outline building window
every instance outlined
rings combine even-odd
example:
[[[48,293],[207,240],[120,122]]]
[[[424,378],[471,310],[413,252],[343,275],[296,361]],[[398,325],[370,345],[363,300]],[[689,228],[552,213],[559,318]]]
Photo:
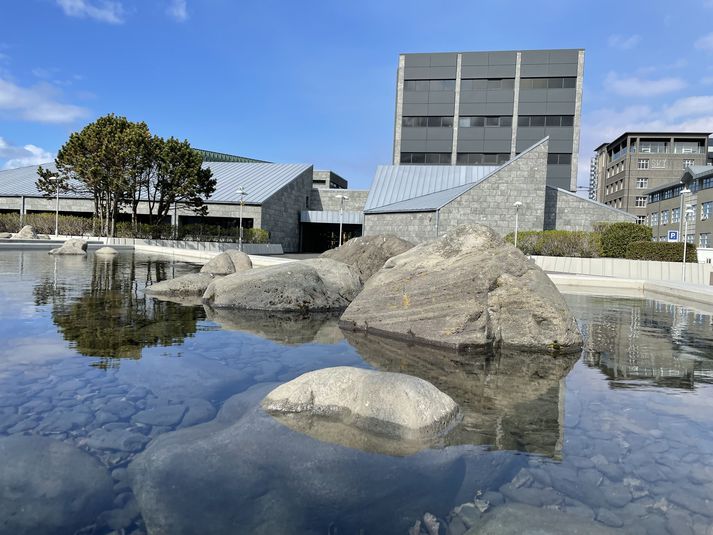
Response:
[[[709,201],[710,202],[706,202],[702,203],[701,208],[701,220],[706,220],[711,217],[711,213],[713,210],[713,202]]]
[[[559,89],[564,88],[568,89],[572,88],[576,88],[576,77],[553,77],[549,78],[522,78],[520,81],[520,89]]]
[[[638,159],[638,161],[637,168],[641,170],[645,170],[649,169],[649,159]]]
[[[636,188],[640,189],[647,189],[648,187],[648,178],[639,177],[641,178],[637,178]]]
[[[660,213],[660,217],[661,225],[667,225],[669,222],[669,210],[662,210]]]
[[[621,209],[622,207],[622,198],[618,198],[620,199],[617,199],[617,208]]]
[[[639,153],[650,153],[654,154],[659,153],[668,153],[668,143],[661,141],[641,141],[639,145]]]
[[[571,164],[571,154],[567,153],[548,153],[548,165],[567,165]]]
[[[404,116],[402,119],[402,127],[453,127],[453,117],[443,116],[430,116],[426,117]]]
[[[658,222],[659,216],[658,212],[653,212],[652,214],[651,212],[650,219],[651,225],[654,226],[658,225]]]
[[[305,207],[308,211],[310,207],[310,198],[311,197],[307,196],[305,198]]]
[[[636,223],[642,225],[645,223],[646,217],[647,216],[640,215],[638,216],[636,216]]]
[[[676,141],[674,144],[674,153],[679,154],[697,154],[703,152],[703,147],[698,141],[685,142]]]
[[[512,116],[475,116],[471,117],[459,117],[459,127],[465,128],[474,127],[508,127],[512,126]]]
[[[690,244],[693,244],[695,239],[695,235],[693,234],[688,234],[686,237],[686,242]]]
[[[461,80],[461,91],[476,91],[489,90],[510,89],[514,89],[514,79],[510,78],[503,79],[465,79]]]
[[[413,92],[446,91],[455,91],[455,80],[451,79],[452,80],[408,80],[404,81],[404,91]]]
[[[457,153],[457,165],[500,165],[506,163],[510,158],[510,153]]]
[[[540,127],[544,126],[551,127],[569,127],[573,126],[574,119],[574,115],[549,115],[545,116],[537,115],[533,116],[523,115],[518,117],[518,127]]]
[[[636,196],[635,201],[635,205],[637,208],[641,208],[646,207],[647,196]]]
[[[417,164],[440,165],[447,165],[451,164],[451,153],[434,153],[412,152],[402,152],[400,158],[401,164]]]
[[[711,247],[711,234],[709,233],[701,233],[699,236],[699,247],[703,248],[707,248]]]
[[[684,159],[683,162],[683,168],[684,170],[687,168],[695,165],[695,160],[691,159]]]
[[[674,223],[679,223],[680,221],[680,208],[674,208],[672,209],[671,210],[671,222]]]

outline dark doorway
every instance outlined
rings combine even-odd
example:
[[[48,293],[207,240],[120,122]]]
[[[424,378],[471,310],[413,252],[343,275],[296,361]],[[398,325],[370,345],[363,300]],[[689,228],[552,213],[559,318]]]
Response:
[[[302,241],[302,245],[301,252],[310,253],[320,253],[338,246],[339,240],[339,225],[327,223],[301,223]],[[352,238],[361,236],[362,232],[362,226],[357,224],[343,224],[343,231],[342,244]]]

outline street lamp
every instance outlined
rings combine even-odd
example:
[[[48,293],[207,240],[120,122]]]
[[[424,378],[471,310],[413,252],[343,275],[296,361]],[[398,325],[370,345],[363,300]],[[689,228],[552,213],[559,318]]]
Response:
[[[343,216],[343,209],[344,201],[350,198],[346,195],[342,195],[336,195],[336,197],[340,199],[339,220],[339,235],[338,246],[342,246],[342,238]]]
[[[694,211],[692,205],[688,204],[686,207],[685,218],[686,216],[685,225],[685,230],[683,254],[682,275],[682,282],[686,282],[686,260],[687,246],[688,224],[689,218],[694,215]]]
[[[59,205],[59,201],[60,177],[50,177],[49,180],[56,182],[56,203],[55,210],[56,214],[55,215],[55,232],[54,234],[55,238],[58,238],[58,219]]]
[[[242,223],[243,209],[244,202],[247,192],[240,185],[236,193],[239,195],[240,199],[239,224],[239,251],[242,251],[243,231]]]
[[[515,208],[516,213],[515,216],[515,224],[514,241],[514,245],[517,249],[518,233],[518,228],[519,218],[518,220],[519,213],[519,209],[522,205],[523,203],[519,201],[516,201],[513,205]]]
[[[691,190],[688,189],[684,186],[680,193],[680,200],[679,223],[679,243],[682,238],[683,226],[684,208],[683,210],[684,205],[684,201],[685,195],[690,194]]]

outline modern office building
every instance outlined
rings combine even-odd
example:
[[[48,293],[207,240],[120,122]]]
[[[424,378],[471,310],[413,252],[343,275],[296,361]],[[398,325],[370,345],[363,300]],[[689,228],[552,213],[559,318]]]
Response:
[[[625,132],[613,141],[599,146],[594,157],[593,172],[596,185],[596,199],[609,206],[626,211],[636,216],[639,222],[643,223],[647,215],[647,196],[649,192],[678,181],[686,168],[694,166],[706,166],[708,155],[709,133],[657,132]]]
[[[547,185],[575,192],[576,188],[584,51],[580,49],[404,54],[399,56],[393,154],[393,165],[423,164],[429,165],[501,165],[545,137],[549,137],[549,151],[547,165]]]

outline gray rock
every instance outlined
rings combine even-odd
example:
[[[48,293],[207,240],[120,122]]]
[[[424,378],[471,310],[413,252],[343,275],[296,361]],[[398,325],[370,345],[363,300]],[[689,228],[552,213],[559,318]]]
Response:
[[[379,270],[389,258],[396,256],[412,248],[414,244],[393,235],[374,235],[354,238],[346,242],[340,247],[323,252],[321,257],[341,261],[353,267],[358,271],[363,282],[367,280]]]
[[[100,428],[91,432],[82,442],[91,449],[130,452],[136,452],[141,450],[150,441],[147,437],[139,433],[123,429],[115,429],[109,430],[105,428]]]
[[[191,399],[186,401],[187,411],[181,422],[180,427],[187,427],[199,424],[213,419],[216,414],[216,409],[211,403],[203,399]]]
[[[557,510],[533,507],[528,505],[512,503],[490,509],[482,517],[482,521],[466,532],[466,535],[520,535],[526,533],[541,535],[607,535],[621,532],[575,515],[570,515]]]
[[[95,520],[99,513],[112,505],[112,481],[107,471],[93,458],[70,444],[38,436],[14,436],[0,439],[0,532],[15,535],[30,534],[34,535],[64,533],[72,533]]]
[[[38,239],[37,234],[33,226],[29,225],[25,225],[19,232],[12,235],[12,239]]]
[[[57,255],[86,255],[87,245],[87,241],[81,239],[73,238],[65,241],[61,247],[50,250],[50,254]]]
[[[203,298],[212,308],[230,308],[273,311],[297,311],[304,312],[343,309],[354,299],[361,289],[361,283],[358,272],[344,263],[329,259],[318,258],[299,262],[294,262],[237,273],[214,281],[205,291]]]
[[[155,426],[173,426],[178,424],[183,417],[187,409],[185,405],[166,405],[142,411],[136,414],[132,418],[132,422]]]
[[[12,233],[6,232],[0,232],[0,239],[8,239],[12,238]]]
[[[480,349],[500,346],[521,350],[556,351],[575,351],[581,347],[582,339],[575,320],[561,294],[543,271],[529,260],[517,249],[506,243],[491,228],[481,225],[464,225],[455,229],[439,239],[419,245],[387,261],[378,273],[368,280],[364,288],[343,314],[340,324],[343,328],[362,331],[462,350]]]
[[[173,296],[177,297],[190,296],[202,296],[211,283],[215,282],[215,276],[209,273],[193,273],[180,276],[173,279],[156,283],[146,288],[146,293],[155,296]]]
[[[148,532],[152,534],[236,533],[264,534],[273,533],[322,533],[326,531],[325,514],[334,517],[334,533],[406,533],[410,519],[420,517],[428,510],[449,510],[466,469],[474,475],[468,486],[487,488],[496,485],[517,459],[511,455],[468,446],[423,451],[407,457],[388,457],[318,441],[306,435],[295,433],[265,413],[258,405],[269,387],[259,387],[229,399],[212,422],[160,435],[128,465],[132,487]]]
[[[443,434],[451,425],[458,414],[458,406],[451,398],[423,379],[403,374],[340,366],[309,372],[272,390],[262,402],[262,407],[273,415],[294,414],[337,420],[368,433],[410,441],[425,441]],[[311,421],[308,433],[315,434],[316,422]]]
[[[204,273],[208,273],[216,275],[227,275],[252,269],[252,262],[250,258],[246,253],[236,250],[228,250],[219,254],[204,265],[199,272]]]
[[[109,255],[111,256],[119,254],[117,250],[111,247],[106,246],[98,249],[95,252],[96,255]]]

